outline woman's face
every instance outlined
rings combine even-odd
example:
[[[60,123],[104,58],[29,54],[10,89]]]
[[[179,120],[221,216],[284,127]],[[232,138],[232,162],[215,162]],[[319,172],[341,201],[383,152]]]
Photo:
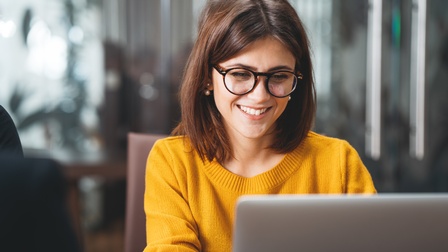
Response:
[[[234,95],[227,90],[224,84],[222,75],[215,69],[213,69],[212,80],[212,84],[214,99],[217,107],[223,119],[225,129],[231,138],[242,139],[242,138],[259,139],[267,137],[272,133],[275,128],[276,121],[286,108],[289,98],[277,98],[269,94],[265,86],[266,77],[260,76],[255,87],[250,93],[240,96]],[[282,70],[294,71],[295,63],[295,58],[291,52],[278,40],[272,37],[267,37],[254,42],[229,60],[219,63],[218,67],[224,70],[237,67],[242,67],[257,72],[270,72]]]

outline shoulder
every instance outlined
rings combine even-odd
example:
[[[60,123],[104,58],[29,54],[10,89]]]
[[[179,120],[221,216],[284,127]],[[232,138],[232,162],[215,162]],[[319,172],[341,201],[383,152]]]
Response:
[[[338,156],[342,155],[344,156],[348,155],[350,156],[355,155],[353,156],[358,156],[358,154],[354,147],[346,140],[333,137],[326,136],[310,131],[307,136],[304,140],[302,148],[304,148],[308,152],[318,156]]]
[[[315,132],[310,131],[307,136],[305,140],[306,144],[307,144],[315,148],[352,148],[350,144],[345,140],[333,137],[326,136]]]
[[[179,150],[183,150],[192,148],[190,147],[190,142],[188,137],[184,136],[169,136],[164,138],[158,139],[155,143],[153,148],[160,148],[174,151]]]
[[[178,184],[183,184],[186,177],[195,177],[198,169],[204,164],[195,150],[190,146],[190,142],[188,138],[184,136],[170,136],[157,140],[155,143],[149,154],[147,162],[147,176],[156,177],[163,177],[167,178],[170,177]]]
[[[166,156],[171,158],[177,158],[175,159],[191,156],[196,154],[196,153],[191,145],[189,138],[185,136],[169,136],[164,138],[158,139],[155,143],[149,155],[155,155],[160,156],[158,155]]]
[[[363,163],[357,151],[345,140],[318,134],[314,132],[310,132],[304,142],[304,147],[307,151],[306,156],[311,159],[317,164],[319,164],[320,169],[327,166],[327,171],[333,171],[326,174],[337,174],[341,182],[343,192],[356,193],[372,193],[376,192],[369,172]]]

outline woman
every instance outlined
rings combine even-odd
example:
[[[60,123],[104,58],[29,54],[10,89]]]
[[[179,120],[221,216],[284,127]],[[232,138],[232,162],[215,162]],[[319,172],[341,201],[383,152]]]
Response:
[[[187,64],[181,90],[182,120],[171,137],[158,141],[153,148],[148,158],[146,178],[145,209],[147,220],[147,251],[231,251],[231,245],[235,203],[239,196],[246,194],[304,194],[327,193],[372,193],[376,192],[370,175],[354,149],[345,141],[322,136],[311,132],[315,111],[315,95],[308,39],[301,22],[295,11],[286,0],[215,0],[207,2],[199,22],[198,36]]]

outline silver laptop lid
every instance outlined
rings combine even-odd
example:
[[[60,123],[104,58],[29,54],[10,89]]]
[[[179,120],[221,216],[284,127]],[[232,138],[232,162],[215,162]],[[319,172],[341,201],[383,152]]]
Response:
[[[294,251],[361,251],[365,252],[382,251],[448,251],[448,194],[379,194],[370,196],[352,195],[288,195],[244,196],[239,199],[236,209],[236,222],[234,227],[233,252]]]

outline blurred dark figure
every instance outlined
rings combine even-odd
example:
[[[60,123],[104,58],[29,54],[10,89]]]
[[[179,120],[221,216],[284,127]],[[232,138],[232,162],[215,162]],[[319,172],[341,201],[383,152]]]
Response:
[[[18,156],[23,157],[23,152],[22,147],[18,133],[16,128],[12,119],[8,113],[4,108],[4,107],[0,105],[0,153],[8,152],[9,154]]]
[[[431,133],[432,139],[430,139],[430,150],[434,150],[429,152],[432,171],[432,179],[430,182],[431,190],[438,191],[448,192],[448,134],[447,130],[448,126],[448,116],[447,112],[448,108],[448,102],[447,98],[448,92],[448,84],[446,81],[448,78],[448,73],[446,70],[448,67],[448,32],[445,31],[446,36],[444,38],[440,50],[438,67],[434,78],[430,86],[429,91],[428,107],[433,109],[428,110],[429,123],[429,127],[428,131]],[[448,26],[442,30],[446,29],[448,30]]]
[[[11,118],[4,108],[0,106],[0,251],[22,252],[31,251],[61,252],[59,251],[74,252],[80,251],[80,247],[69,216],[66,204],[66,184],[59,165],[56,161],[48,159],[24,158],[21,143],[15,126]]]
[[[55,161],[47,159],[0,157],[1,168],[0,173],[0,251],[44,251],[48,252],[57,251],[75,252],[80,250],[76,235],[69,217],[66,205],[66,193],[64,179],[60,171],[59,166]]]

